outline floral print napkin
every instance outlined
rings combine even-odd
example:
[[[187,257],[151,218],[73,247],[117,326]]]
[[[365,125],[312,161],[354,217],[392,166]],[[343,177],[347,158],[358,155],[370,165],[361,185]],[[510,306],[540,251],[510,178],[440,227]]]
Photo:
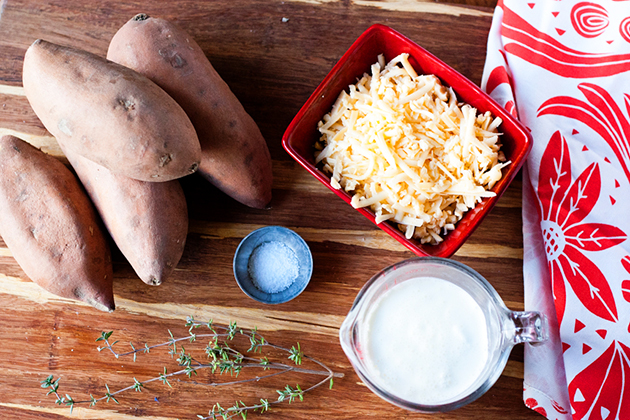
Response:
[[[502,105],[521,120],[532,133],[534,145],[523,171],[523,213],[525,310],[541,310],[549,316],[552,328],[551,340],[540,347],[526,346],[524,400],[526,405],[550,419],[630,419],[630,232],[630,0],[579,1],[575,0],[499,0],[490,31],[482,87]]]

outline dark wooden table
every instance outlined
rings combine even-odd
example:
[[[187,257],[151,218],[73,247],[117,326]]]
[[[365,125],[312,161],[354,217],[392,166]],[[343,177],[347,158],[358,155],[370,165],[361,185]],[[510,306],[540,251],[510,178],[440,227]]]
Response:
[[[0,134],[15,134],[65,161],[55,142],[31,110],[21,88],[21,67],[25,49],[37,38],[79,47],[104,56],[112,34],[139,11],[174,20],[191,33],[259,126],[268,143],[273,160],[274,183],[272,209],[265,211],[243,207],[195,175],[182,180],[190,210],[190,229],[184,255],[172,279],[157,288],[142,284],[124,258],[114,249],[116,311],[108,315],[78,303],[57,298],[28,281],[4,243],[0,241],[0,413],[2,419],[127,419],[139,417],[149,419],[196,418],[197,414],[205,415],[215,402],[231,406],[237,398],[249,403],[274,396],[275,388],[312,379],[297,377],[218,388],[173,383],[173,389],[154,382],[144,392],[119,395],[118,401],[70,410],[56,405],[39,383],[50,374],[61,378],[60,391],[79,399],[103,395],[106,383],[113,390],[161,373],[163,364],[175,365],[165,352],[156,351],[132,361],[97,351],[96,337],[110,329],[125,347],[129,341],[156,343],[168,337],[168,330],[183,335],[186,315],[223,324],[235,320],[243,327],[256,327],[272,342],[289,348],[298,341],[303,350],[345,376],[336,380],[332,391],[323,386],[305,395],[305,401],[279,405],[266,415],[270,418],[359,418],[522,419],[538,417],[522,403],[523,349],[516,347],[501,378],[487,394],[469,406],[447,414],[430,416],[408,412],[380,400],[360,382],[338,344],[338,329],[362,284],[380,269],[414,255],[370,223],[305,172],[281,149],[281,136],[294,115],[346,49],[370,24],[383,23],[403,33],[479,84],[482,72],[494,1],[460,1],[467,4],[413,1],[336,0],[156,1],[149,2],[1,0],[0,5]],[[241,239],[257,227],[280,224],[295,230],[307,241],[313,253],[314,273],[307,290],[292,302],[269,307],[251,300],[236,285],[232,271],[232,257]],[[481,272],[495,287],[511,309],[523,310],[520,177],[454,258]]]

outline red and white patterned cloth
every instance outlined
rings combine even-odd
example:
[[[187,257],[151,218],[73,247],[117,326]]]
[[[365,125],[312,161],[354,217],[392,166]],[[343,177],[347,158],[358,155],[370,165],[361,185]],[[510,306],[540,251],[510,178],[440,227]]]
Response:
[[[502,105],[520,119],[533,135],[534,144],[523,173],[523,213],[525,309],[543,311],[551,318],[551,341],[539,347],[525,346],[524,404],[551,419],[609,419],[630,420],[630,88],[630,0],[579,1],[575,0],[498,1],[490,33],[482,87]]]

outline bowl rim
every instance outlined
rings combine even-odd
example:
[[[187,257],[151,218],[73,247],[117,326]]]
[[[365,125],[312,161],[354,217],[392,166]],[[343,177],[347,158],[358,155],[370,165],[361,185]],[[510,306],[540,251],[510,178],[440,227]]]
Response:
[[[407,410],[424,413],[443,413],[455,410],[471,403],[481,397],[495,384],[505,368],[514,344],[501,341],[497,346],[502,348],[497,354],[493,366],[487,365],[485,370],[480,374],[478,383],[476,388],[470,388],[470,393],[461,395],[456,399],[443,403],[433,404],[413,402],[393,394],[377,382],[368,370],[356,348],[352,343],[356,338],[355,327],[358,321],[358,317],[371,309],[369,298],[374,296],[373,290],[379,287],[399,270],[411,267],[417,267],[435,265],[441,265],[459,272],[477,285],[482,292],[493,305],[492,313],[496,315],[499,327],[499,340],[505,339],[501,333],[499,318],[506,316],[511,312],[498,292],[487,279],[471,267],[461,262],[452,259],[430,256],[423,256],[406,259],[387,266],[376,273],[365,283],[357,295],[339,330],[339,339],[342,349],[348,358],[354,370],[370,390],[385,401]]]
[[[336,189],[331,185],[330,178],[302,156],[291,142],[292,135],[311,106],[318,101],[329,84],[357,51],[364,47],[373,36],[384,36],[397,39],[411,48],[424,60],[442,69],[437,77],[444,82],[445,78],[456,81],[472,93],[466,96],[481,96],[486,109],[491,111],[495,117],[499,116],[503,121],[502,126],[507,122],[513,127],[515,143],[514,152],[510,159],[511,163],[504,171],[503,178],[491,189],[497,195],[485,198],[472,209],[468,210],[462,220],[458,221],[455,230],[444,236],[444,241],[437,245],[421,244],[418,240],[406,238],[403,232],[399,231],[397,227],[387,222],[376,223],[374,213],[368,208],[355,209],[400,243],[419,256],[450,257],[460,248],[484,218],[493,208],[498,200],[506,190],[524,163],[527,156],[531,150],[533,141],[530,131],[519,121],[474,83],[428,51],[392,28],[381,24],[374,24],[361,34],[341,57],[313,92],[289,124],[282,137],[282,144],[287,153],[312,175],[347,203],[351,204],[351,196],[342,189]],[[464,219],[463,228],[458,229]],[[460,99],[460,92],[455,89]],[[335,100],[339,93],[335,93]],[[453,236],[454,231],[457,236]]]
[[[313,260],[310,248],[304,239],[297,233],[291,229],[278,225],[268,225],[253,230],[242,239],[236,249],[232,262],[232,266],[234,278],[240,289],[249,297],[259,302],[267,304],[279,304],[289,302],[301,294],[308,286],[312,277],[313,267]],[[295,280],[293,284],[283,291],[276,293],[266,293],[261,291],[261,295],[270,295],[268,296],[278,295],[290,290],[293,292],[284,299],[273,301],[268,300],[254,294],[243,284],[243,280],[237,273],[237,261],[243,253],[243,247],[257,235],[261,235],[270,230],[274,230],[281,233],[282,236],[295,238],[297,243],[304,249],[305,253],[308,257],[306,261],[300,261],[300,263],[306,262],[307,269],[303,276],[304,280],[302,285],[291,289],[297,282],[300,276]],[[252,251],[263,242],[261,242],[257,245],[252,247]],[[247,256],[249,260],[251,253]],[[246,277],[250,278],[248,272]]]

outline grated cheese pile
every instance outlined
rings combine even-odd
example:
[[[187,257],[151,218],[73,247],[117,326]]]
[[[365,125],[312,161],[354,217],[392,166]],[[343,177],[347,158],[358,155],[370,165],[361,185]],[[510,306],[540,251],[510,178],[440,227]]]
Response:
[[[387,220],[397,223],[407,238],[416,238],[422,243],[437,244],[443,240],[439,233],[446,235],[465,214],[485,197],[493,196],[494,192],[488,191],[502,176],[501,169],[508,164],[500,150],[498,127],[502,121],[488,113],[477,115],[477,110],[469,105],[458,103],[454,91],[443,86],[437,77],[430,75],[417,75],[408,61],[408,54],[401,54],[386,65],[383,56],[379,55],[378,62],[371,66],[371,75],[366,74],[354,85],[349,86],[349,93],[341,92],[331,111],[317,124],[322,137],[316,144],[315,159],[331,177],[331,185],[353,195],[351,203],[355,208],[370,207],[375,214],[377,224]]]

